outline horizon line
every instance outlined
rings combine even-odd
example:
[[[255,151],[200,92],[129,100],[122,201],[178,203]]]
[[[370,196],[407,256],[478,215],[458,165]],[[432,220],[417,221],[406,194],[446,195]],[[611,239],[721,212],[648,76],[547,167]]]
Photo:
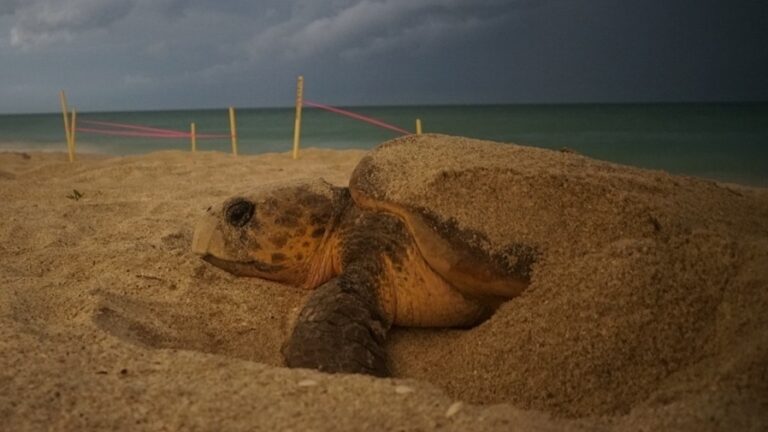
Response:
[[[414,104],[331,104],[332,106],[346,108],[441,108],[468,107],[537,106],[541,107],[552,106],[583,106],[587,105],[602,106],[683,105],[751,105],[768,104],[767,100],[719,101],[633,101],[611,102],[518,102],[478,103],[436,103]],[[230,106],[215,106],[217,107],[162,108],[114,109],[101,109],[77,111],[82,114],[103,113],[150,112],[171,112],[227,110]],[[272,110],[295,109],[295,105],[270,106],[232,106],[237,110]],[[39,115],[62,114],[57,110],[50,111],[0,112],[1,116],[26,115]],[[314,109],[313,107],[305,106],[304,109]]]

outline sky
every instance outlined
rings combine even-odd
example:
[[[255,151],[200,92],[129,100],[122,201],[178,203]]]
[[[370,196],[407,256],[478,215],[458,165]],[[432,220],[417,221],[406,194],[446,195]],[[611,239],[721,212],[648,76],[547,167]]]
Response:
[[[84,111],[191,108],[292,106],[297,76],[304,75],[306,98],[333,105],[369,105],[640,102],[768,101],[768,2],[764,0],[199,0],[0,0],[0,113],[57,111],[59,89],[66,90],[71,104]]]

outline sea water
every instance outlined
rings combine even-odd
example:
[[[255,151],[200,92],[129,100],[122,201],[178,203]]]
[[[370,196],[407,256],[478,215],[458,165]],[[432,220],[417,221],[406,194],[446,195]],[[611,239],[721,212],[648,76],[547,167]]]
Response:
[[[768,103],[746,104],[536,105],[371,107],[349,107],[344,109],[411,131],[415,129],[415,118],[421,118],[424,131],[455,135],[555,149],[566,148],[599,159],[676,173],[768,187]],[[336,149],[368,149],[400,134],[362,121],[321,110],[304,108],[303,114],[301,146]],[[104,129],[87,122],[103,121],[188,132],[192,122],[196,123],[197,134],[230,134],[227,109],[202,110],[115,112],[84,112],[77,115],[78,127]],[[237,126],[239,150],[241,154],[290,151],[293,138],[294,108],[270,109],[237,109]],[[0,115],[0,150],[66,150],[61,113]],[[102,135],[77,131],[77,151],[125,155],[172,149],[189,150],[189,138],[152,138]],[[229,138],[200,139],[196,142],[199,150],[231,151]]]

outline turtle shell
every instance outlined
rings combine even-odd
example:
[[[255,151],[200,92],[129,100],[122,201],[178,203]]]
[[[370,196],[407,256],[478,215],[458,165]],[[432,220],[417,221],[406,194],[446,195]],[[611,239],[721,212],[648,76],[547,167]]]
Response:
[[[515,297],[529,285],[538,267],[554,260],[566,260],[574,254],[583,254],[621,238],[651,236],[659,229],[664,212],[661,208],[651,208],[643,196],[670,187],[670,176],[661,172],[649,177],[648,171],[595,160],[573,153],[441,135],[408,136],[382,144],[361,160],[350,178],[350,191],[357,206],[372,210],[390,212],[404,220],[415,239],[422,255],[433,269],[463,293],[474,296]]]

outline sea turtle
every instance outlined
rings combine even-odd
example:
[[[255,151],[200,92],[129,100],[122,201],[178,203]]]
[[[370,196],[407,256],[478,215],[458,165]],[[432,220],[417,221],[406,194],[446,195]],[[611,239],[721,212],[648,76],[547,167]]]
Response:
[[[469,327],[484,321],[503,302],[521,294],[528,287],[540,261],[568,257],[563,251],[585,252],[600,245],[595,232],[610,229],[625,235],[644,236],[658,228],[658,221],[649,219],[647,209],[621,205],[622,197],[604,193],[604,176],[626,173],[615,166],[568,153],[438,135],[407,136],[380,145],[363,158],[355,168],[348,187],[338,187],[319,179],[261,185],[251,192],[228,199],[222,205],[211,207],[196,228],[192,249],[209,263],[237,275],[260,277],[312,290],[283,349],[287,366],[313,368],[328,372],[361,373],[383,376],[390,374],[383,343],[390,326]],[[583,176],[584,167],[592,174]]]

